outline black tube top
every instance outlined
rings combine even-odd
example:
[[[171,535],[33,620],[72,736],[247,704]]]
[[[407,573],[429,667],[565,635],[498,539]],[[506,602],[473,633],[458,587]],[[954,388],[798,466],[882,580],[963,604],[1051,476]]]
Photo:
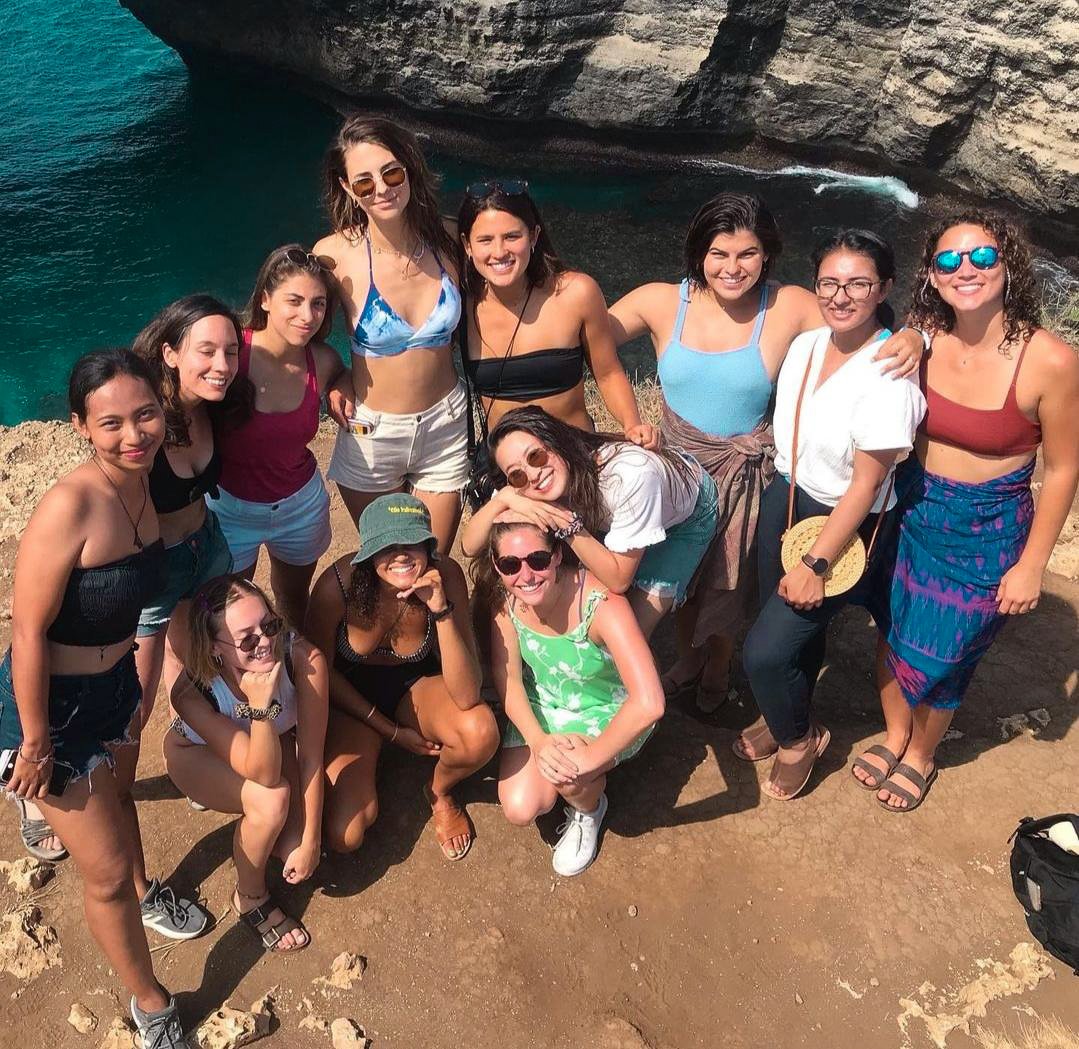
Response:
[[[158,450],[149,475],[149,487],[150,497],[156,511],[160,514],[174,513],[201,499],[208,493],[216,497],[221,473],[221,460],[215,443],[211,458],[202,473],[191,477],[181,477],[175,474],[167,458],[164,445]]]
[[[166,558],[164,543],[159,539],[139,551],[109,564],[87,568],[74,567],[69,576],[59,612],[45,634],[49,640],[66,645],[93,647],[115,644],[135,634],[140,612],[165,588]]]
[[[473,386],[481,396],[500,400],[523,401],[536,400],[570,391],[581,383],[584,373],[584,349],[580,346],[573,348],[555,348],[535,351],[518,356],[475,360],[465,357],[464,364]]]

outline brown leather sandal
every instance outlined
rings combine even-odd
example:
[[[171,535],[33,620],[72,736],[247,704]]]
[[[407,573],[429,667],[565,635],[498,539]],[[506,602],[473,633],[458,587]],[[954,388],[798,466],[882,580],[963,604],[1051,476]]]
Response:
[[[857,786],[864,790],[871,791],[879,790],[900,762],[900,758],[887,748],[879,744],[868,747],[852,764],[852,776]],[[864,759],[866,754],[881,758],[886,762],[887,768],[883,771]],[[871,780],[862,780],[853,774],[854,767],[860,769],[875,778]]]
[[[907,789],[894,783],[889,775],[881,784],[879,789],[884,790],[906,802],[906,806],[894,806],[878,797],[876,802],[883,808],[892,813],[905,813],[913,811],[921,805],[937,777],[938,771],[935,763],[925,776],[909,765],[901,762],[892,771],[891,775],[902,775],[920,791],[917,798]]]
[[[775,755],[779,748],[762,716],[757,721],[743,729],[737,738],[732,742],[731,747],[734,754],[738,759],[746,762],[753,763],[765,760]],[[762,751],[755,755],[750,755],[739,746],[743,743],[747,743],[755,748],[759,744],[764,744]]]
[[[436,796],[429,785],[424,785],[424,795],[432,809],[432,820],[436,836],[445,859],[455,862],[464,858],[470,850],[473,841],[474,831],[470,818],[452,795]],[[456,837],[463,837],[467,839],[463,849],[455,855],[448,851],[451,840]]]
[[[814,725],[811,730],[810,742],[802,755],[796,762],[789,764],[775,760],[769,777],[762,786],[762,792],[777,801],[791,801],[804,789],[810,778],[817,759],[822,755],[830,742],[830,733],[828,729]]]
[[[232,905],[238,919],[258,937],[266,951],[270,953],[290,954],[306,949],[311,943],[310,933],[300,922],[286,914],[270,895],[265,902],[247,912],[241,912],[234,906],[239,895],[238,890],[234,897]],[[297,931],[302,932],[305,938],[304,943],[286,947],[278,946],[286,934]],[[271,916],[276,909],[283,916],[276,922],[271,921]]]

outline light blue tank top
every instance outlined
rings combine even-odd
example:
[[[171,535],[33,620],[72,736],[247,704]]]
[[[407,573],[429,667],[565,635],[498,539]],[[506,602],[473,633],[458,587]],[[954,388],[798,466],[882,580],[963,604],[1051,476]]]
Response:
[[[688,279],[680,284],[680,303],[671,339],[658,361],[657,372],[665,399],[671,410],[701,431],[721,438],[750,433],[766,419],[774,388],[762,359],[759,342],[764,323],[769,285],[762,280],[760,303],[750,342],[739,348],[723,351],[703,351],[684,345],[681,340],[690,295]]]
[[[449,344],[461,317],[461,297],[458,289],[439,262],[441,281],[440,295],[430,314],[420,327],[414,328],[383,299],[375,285],[370,239],[367,243],[370,278],[368,294],[351,340],[352,353],[366,357],[394,356],[413,348],[440,348]]]

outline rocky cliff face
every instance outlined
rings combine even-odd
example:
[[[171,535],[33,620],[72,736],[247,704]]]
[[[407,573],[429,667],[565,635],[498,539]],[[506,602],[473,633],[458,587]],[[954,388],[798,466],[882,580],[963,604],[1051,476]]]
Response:
[[[280,70],[346,96],[392,100],[422,111],[531,121],[541,119],[628,132],[707,132],[712,142],[756,137],[781,146],[808,147],[820,157],[839,150],[869,155],[886,168],[929,170],[984,197],[1007,199],[1025,210],[1066,223],[1079,221],[1079,0],[689,0],[224,0],[121,0],[139,19],[189,61],[232,58]]]

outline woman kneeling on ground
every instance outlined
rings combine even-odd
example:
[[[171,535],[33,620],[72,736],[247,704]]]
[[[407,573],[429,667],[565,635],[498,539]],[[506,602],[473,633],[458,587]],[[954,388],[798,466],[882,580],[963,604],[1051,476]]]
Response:
[[[62,838],[82,877],[86,924],[131,995],[131,1011],[145,1044],[165,1049],[186,1049],[175,1002],[155,979],[143,924],[158,917],[159,903],[168,900],[169,935],[186,937],[202,931],[209,916],[154,884],[153,900],[144,897],[141,913],[135,871],[143,865],[137,815],[130,793],[142,725],[134,640],[140,612],[165,585],[166,553],[149,493],[148,474],[165,437],[166,423],[147,365],[127,349],[85,355],[75,365],[68,385],[72,424],[93,447],[93,458],[59,480],[38,504],[22,537],[15,566],[11,647],[0,668],[0,779],[22,807],[35,801],[48,825],[33,828],[48,836],[50,826]]]
[[[169,778],[194,802],[218,812],[242,815],[235,828],[233,851],[237,883],[231,906],[269,951],[284,952],[302,949],[311,941],[306,929],[277,906],[266,887],[266,868],[271,855],[282,861],[284,881],[294,885],[311,877],[320,860],[323,795],[323,757],[328,711],[328,671],[322,652],[286,627],[259,587],[240,575],[213,580],[196,594],[192,606],[186,672],[173,689],[172,705],[177,714],[162,746]]]
[[[988,213],[972,212],[939,225],[929,233],[915,284],[911,320],[933,331],[932,354],[923,368],[923,388],[928,406],[916,445],[917,457],[901,477],[898,540],[893,569],[872,608],[883,638],[878,650],[878,677],[887,730],[886,738],[857,759],[852,773],[890,811],[910,811],[919,806],[936,777],[936,752],[981,660],[1009,615],[1022,615],[1037,607],[1046,565],[1073,502],[1079,477],[1079,366],[1074,349],[1039,326],[1041,310],[1028,246],[1013,225]],[[1044,478],[1036,510],[1030,492],[1038,446],[1044,455]]]
[[[499,798],[508,821],[525,827],[563,798],[567,818],[553,856],[553,869],[564,877],[579,874],[595,859],[602,822],[608,805],[604,791],[608,771],[638,753],[664,712],[664,697],[654,660],[628,600],[610,592],[542,529],[528,523],[496,523],[491,530],[488,556],[503,590],[501,601],[495,601],[492,637],[492,672],[509,718],[499,769]]]
[[[417,497],[401,493],[377,498],[360,514],[360,551],[341,558],[321,575],[312,592],[306,632],[332,662],[326,768],[329,785],[326,802],[325,837],[328,847],[341,852],[356,851],[377,814],[375,777],[378,755],[383,742],[393,743],[420,756],[438,758],[424,795],[431,805],[436,836],[446,859],[461,860],[471,847],[473,833],[468,816],[451,794],[454,786],[487,763],[499,747],[495,717],[479,696],[480,676],[469,619],[467,588],[462,570],[450,557],[438,554],[429,511]]]
[[[865,603],[869,589],[865,575],[852,588],[825,598],[825,582],[838,555],[872,516],[875,523],[895,504],[890,479],[897,460],[912,447],[915,431],[925,409],[925,400],[912,380],[892,381],[876,358],[877,343],[888,336],[892,310],[884,302],[893,284],[895,268],[892,249],[874,233],[846,229],[818,245],[813,254],[818,302],[825,326],[794,339],[779,376],[774,417],[777,474],[763,494],[759,526],[758,565],[761,611],[745,639],[742,662],[763,718],[743,732],[734,745],[735,755],[750,762],[776,756],[764,793],[779,800],[790,800],[802,790],[831,735],[811,719],[811,700],[824,659],[827,625],[848,602]],[[781,559],[782,538],[793,522],[822,514],[827,521],[800,561],[786,570]]]
[[[503,484],[490,501],[472,516],[462,534],[462,549],[472,557],[486,551],[492,525],[505,511],[551,531],[606,588],[620,594],[632,591],[631,604],[646,638],[670,609],[686,601],[694,574],[715,535],[717,507],[715,483],[695,460],[676,451],[648,451],[616,436],[585,432],[554,418],[542,409],[531,405],[508,411],[490,433],[488,445]]]

